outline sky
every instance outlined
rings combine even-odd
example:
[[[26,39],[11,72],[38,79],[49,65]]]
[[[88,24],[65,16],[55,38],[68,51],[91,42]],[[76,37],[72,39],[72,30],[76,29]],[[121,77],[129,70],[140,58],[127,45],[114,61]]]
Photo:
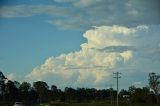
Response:
[[[146,86],[148,83],[148,73],[153,72],[159,74],[160,64],[160,0],[123,0],[119,1],[115,0],[0,0],[0,69],[9,79],[13,80],[33,82],[41,80],[46,82],[50,85],[55,85],[60,88],[69,87],[85,87],[106,88],[111,86],[116,87],[116,81],[113,74],[115,72],[121,72],[120,88],[126,88],[132,85],[139,87]]]

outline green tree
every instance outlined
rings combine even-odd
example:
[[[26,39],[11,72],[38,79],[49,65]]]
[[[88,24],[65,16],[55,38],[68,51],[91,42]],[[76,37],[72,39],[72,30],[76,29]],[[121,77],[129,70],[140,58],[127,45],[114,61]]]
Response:
[[[129,87],[129,91],[128,89],[130,96],[130,102],[133,103],[145,103],[143,104],[147,103],[151,103],[151,101],[149,97],[149,94],[150,92],[148,87],[138,88],[137,88],[133,86]]]
[[[3,96],[5,89],[5,81],[7,78],[2,74],[4,73],[0,72],[0,92]]]
[[[119,94],[122,98],[124,95],[129,95],[129,92],[127,90],[123,89],[122,89]]]
[[[8,83],[7,81],[5,89],[6,97],[7,100],[12,102],[18,99],[18,90],[15,85],[13,81],[9,80],[8,79]]]
[[[70,87],[71,88],[66,87],[64,93],[65,91],[65,96],[67,101],[70,102],[76,99],[76,90]]]
[[[19,89],[20,85],[20,82],[16,81],[14,81],[14,85],[17,86],[15,87]]]
[[[31,88],[31,84],[27,82],[23,82],[20,86],[20,88],[19,86],[20,91],[24,92],[28,92]]]
[[[54,85],[52,85],[51,88],[51,90],[49,94],[50,94],[50,99],[53,100],[58,100],[60,98],[59,95],[57,87]]]
[[[36,81],[38,82],[34,82],[33,85],[34,88],[37,93],[38,93],[39,97],[39,102],[41,103],[42,102],[46,102],[48,98],[48,89],[49,87],[46,82],[40,81]]]
[[[31,89],[31,84],[27,82],[23,82],[19,87],[20,96],[22,101],[27,102],[29,101],[29,92]]]
[[[130,86],[128,91],[130,95],[134,94],[135,93],[136,87],[132,85],[133,86]]]
[[[0,101],[3,100],[4,100],[5,88],[5,81],[8,79],[2,74],[4,73],[0,72],[0,98],[1,96]]]
[[[157,102],[157,106],[159,105],[159,99],[158,95],[159,97],[160,85],[160,75],[155,74],[157,73],[151,72],[153,73],[149,73],[149,80],[148,78],[149,82],[149,85],[150,87],[154,92],[156,96]]]

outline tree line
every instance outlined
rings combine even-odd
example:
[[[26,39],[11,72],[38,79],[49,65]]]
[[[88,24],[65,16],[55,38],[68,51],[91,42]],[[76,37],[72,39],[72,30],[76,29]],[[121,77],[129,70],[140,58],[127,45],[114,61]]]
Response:
[[[32,86],[29,82],[24,82],[20,83],[17,81],[13,81],[9,80],[4,76],[2,72],[0,72],[0,105],[2,105],[6,103],[11,104],[12,104],[16,101],[20,101],[28,104],[47,103],[55,102],[76,103],[98,101],[105,101],[112,104],[116,101],[116,97],[117,91],[112,88],[106,89],[85,88],[78,88],[76,89],[71,87],[67,87],[66,86],[64,90],[59,89],[54,85],[49,86],[46,82],[42,81],[40,81],[34,82]],[[127,89],[129,90],[122,89],[119,93],[119,95],[120,103],[127,106],[131,104],[141,103],[144,104],[149,104],[150,106],[154,106],[157,102],[157,106],[158,106],[159,97],[160,85],[160,80],[159,82],[160,76],[155,73],[150,73],[149,76],[148,80],[149,82],[149,86],[144,87],[140,88],[136,88],[135,86],[131,86]]]

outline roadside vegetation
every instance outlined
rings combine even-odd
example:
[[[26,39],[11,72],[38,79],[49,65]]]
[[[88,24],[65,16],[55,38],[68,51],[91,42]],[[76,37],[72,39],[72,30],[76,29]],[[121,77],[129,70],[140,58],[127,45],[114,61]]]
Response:
[[[47,86],[49,85],[45,82],[41,81],[34,82],[31,87],[31,83],[25,82],[20,83],[17,81],[13,81],[9,80],[4,76],[2,72],[0,72],[0,106],[13,106],[13,105],[15,101],[19,101],[23,102],[28,106],[116,106],[116,97],[117,91],[112,88],[106,89],[85,88],[76,88],[67,87],[63,90],[59,89],[55,85]],[[159,100],[160,84],[160,76],[155,73],[149,73],[148,80],[148,86],[140,88],[136,88],[135,86],[130,86],[127,90],[123,89],[119,92],[119,106],[159,106],[158,104]]]

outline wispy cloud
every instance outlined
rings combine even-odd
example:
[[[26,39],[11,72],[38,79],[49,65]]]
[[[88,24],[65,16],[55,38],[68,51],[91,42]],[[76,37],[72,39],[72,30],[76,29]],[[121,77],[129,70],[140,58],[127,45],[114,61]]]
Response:
[[[59,5],[26,5],[6,6],[1,6],[0,9],[0,16],[3,17],[28,17],[41,14],[45,14],[49,15],[55,18],[51,19],[48,19],[47,22],[57,26],[61,29],[88,29],[92,26],[111,25],[118,25],[127,26],[131,27],[139,25],[144,25],[159,24],[160,22],[159,18],[160,20],[159,4],[160,4],[159,0],[133,0],[135,1],[127,0],[123,0],[119,1],[113,0],[83,0],[55,0]],[[69,5],[61,5],[65,3]]]
[[[17,5],[15,6],[1,6],[0,9],[0,16],[3,17],[9,18],[18,17],[30,17],[36,15],[43,14],[47,14],[55,16],[63,16],[61,15],[67,16],[68,13],[69,15],[69,11],[62,7],[63,8],[55,7],[57,6],[47,5]]]

